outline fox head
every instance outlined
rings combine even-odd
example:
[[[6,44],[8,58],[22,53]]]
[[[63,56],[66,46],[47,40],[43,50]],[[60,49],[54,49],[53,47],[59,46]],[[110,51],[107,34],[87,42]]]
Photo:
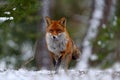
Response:
[[[48,35],[51,39],[56,40],[60,40],[60,39],[65,37],[66,35],[65,31],[66,33],[66,19],[64,17],[59,20],[53,20],[48,17],[44,18],[46,19],[47,29],[46,27],[46,31],[47,37]]]

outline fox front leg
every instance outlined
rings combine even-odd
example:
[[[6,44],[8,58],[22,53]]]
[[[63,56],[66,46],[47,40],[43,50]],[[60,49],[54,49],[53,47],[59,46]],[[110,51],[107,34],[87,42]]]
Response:
[[[62,58],[62,56],[60,56],[57,60],[55,66],[55,73],[58,73],[58,70],[60,66]]]

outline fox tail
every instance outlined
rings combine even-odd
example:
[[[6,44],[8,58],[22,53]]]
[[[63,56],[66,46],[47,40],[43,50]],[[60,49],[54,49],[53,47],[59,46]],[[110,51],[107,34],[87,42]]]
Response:
[[[75,60],[79,58],[81,53],[79,49],[79,47],[78,49],[75,45],[74,48],[74,50],[72,55],[72,59]]]

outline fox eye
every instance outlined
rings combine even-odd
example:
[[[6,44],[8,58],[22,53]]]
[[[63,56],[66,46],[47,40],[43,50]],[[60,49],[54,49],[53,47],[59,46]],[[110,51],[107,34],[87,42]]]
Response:
[[[59,29],[56,31],[60,33],[63,31]]]
[[[53,32],[52,28],[51,30],[50,28],[49,32]]]

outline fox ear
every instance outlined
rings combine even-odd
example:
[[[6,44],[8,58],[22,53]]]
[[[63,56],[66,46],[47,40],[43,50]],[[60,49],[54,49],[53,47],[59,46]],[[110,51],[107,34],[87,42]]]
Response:
[[[59,22],[59,23],[65,27],[66,27],[66,18],[64,17],[60,19]]]
[[[52,21],[47,15],[45,18],[47,25],[50,25]]]

